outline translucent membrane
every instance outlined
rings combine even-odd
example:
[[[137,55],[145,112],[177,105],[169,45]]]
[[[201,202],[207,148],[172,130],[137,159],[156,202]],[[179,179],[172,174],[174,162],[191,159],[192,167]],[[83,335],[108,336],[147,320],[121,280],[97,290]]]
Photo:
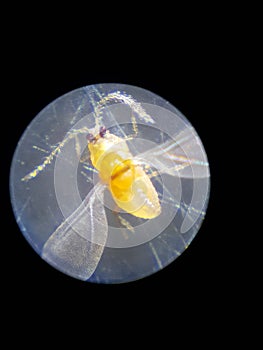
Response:
[[[149,91],[133,86],[117,84],[101,84],[80,88],[58,98],[41,111],[28,126],[18,143],[12,162],[10,180],[11,201],[17,222],[24,236],[39,255],[58,270],[73,277],[86,281],[101,283],[124,283],[142,278],[158,271],[176,259],[188,246],[198,231],[204,218],[209,196],[210,177],[207,157],[201,141],[190,122],[173,106],[162,98]],[[93,142],[94,137],[105,143],[105,154],[110,152],[114,155],[130,154],[133,165],[142,169],[153,184],[153,190],[158,194],[161,210],[158,216],[148,220],[140,218],[117,207],[109,185],[101,182],[99,171],[95,169],[90,159],[87,142]],[[140,184],[138,191],[143,193],[136,205],[151,205],[144,184]],[[116,135],[122,141],[113,145],[106,142],[108,135]]]

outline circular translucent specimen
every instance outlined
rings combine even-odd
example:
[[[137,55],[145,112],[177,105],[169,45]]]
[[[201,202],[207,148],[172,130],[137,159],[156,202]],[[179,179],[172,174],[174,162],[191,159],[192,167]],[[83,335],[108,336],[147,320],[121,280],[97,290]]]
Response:
[[[40,112],[26,129],[17,146],[12,162],[10,180],[11,201],[17,222],[23,234],[35,251],[51,265],[68,275],[86,281],[101,283],[124,283],[142,278],[158,271],[176,259],[188,246],[198,231],[204,218],[209,196],[210,177],[208,161],[201,141],[192,125],[174,106],[152,92],[133,86],[117,84],[101,84],[84,87],[73,91],[55,100]],[[129,205],[123,205],[115,199],[112,185],[117,186],[119,198],[129,198]],[[148,220],[137,215],[145,212],[152,217]],[[132,196],[122,195],[121,190],[131,190]],[[127,212],[120,208],[134,208]],[[115,162],[117,167],[111,172]]]

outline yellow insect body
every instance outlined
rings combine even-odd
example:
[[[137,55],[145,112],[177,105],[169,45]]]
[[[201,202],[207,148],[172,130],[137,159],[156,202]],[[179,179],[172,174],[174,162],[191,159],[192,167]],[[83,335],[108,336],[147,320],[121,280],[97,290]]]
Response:
[[[146,219],[156,218],[161,211],[158,195],[149,177],[140,165],[136,164],[125,140],[108,132],[106,132],[102,137],[99,133],[92,141],[88,143],[92,165],[98,170],[102,182],[106,184],[112,195],[112,196],[118,207],[135,216]]]

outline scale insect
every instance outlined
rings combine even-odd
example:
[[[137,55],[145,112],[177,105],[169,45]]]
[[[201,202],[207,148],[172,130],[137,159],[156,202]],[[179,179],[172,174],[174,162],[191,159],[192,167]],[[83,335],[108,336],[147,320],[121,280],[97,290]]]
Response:
[[[131,110],[131,123],[135,138],[138,132],[136,117],[150,124],[156,123],[153,119],[134,98],[118,91],[102,96],[99,102],[94,103],[95,126],[92,130],[85,127],[69,132],[61,142],[45,157],[44,161],[20,180],[26,182],[34,178],[54,161],[65,145],[78,134],[85,134],[87,139],[87,145],[92,165],[98,171],[100,180],[90,191],[79,207],[68,217],[64,220],[50,236],[45,243],[42,252],[42,257],[53,266],[69,275],[82,280],[88,280],[96,269],[101,259],[107,239],[108,231],[108,224],[103,201],[104,189],[108,188],[116,204],[119,208],[132,215],[140,218],[150,220],[158,217],[163,210],[156,190],[150,178],[163,173],[178,177],[182,176],[190,178],[198,174],[205,175],[208,164],[204,161],[199,159],[187,157],[179,148],[193,139],[193,129],[189,128],[181,131],[177,141],[169,140],[154,148],[137,155],[133,155],[128,146],[127,141],[130,137],[119,137],[105,128],[102,123],[101,112],[108,103],[115,102],[127,105]],[[149,175],[143,167],[148,164],[157,169]],[[125,226],[129,230],[129,222]]]
[[[125,139],[119,137],[109,132],[102,126],[97,135],[88,134],[87,138],[91,161],[94,167],[99,171],[99,175],[102,183],[106,185],[110,191],[113,198],[118,207],[135,216],[145,219],[151,219],[157,217],[161,211],[158,195],[149,177],[143,169],[141,165],[136,163],[129,149]]]

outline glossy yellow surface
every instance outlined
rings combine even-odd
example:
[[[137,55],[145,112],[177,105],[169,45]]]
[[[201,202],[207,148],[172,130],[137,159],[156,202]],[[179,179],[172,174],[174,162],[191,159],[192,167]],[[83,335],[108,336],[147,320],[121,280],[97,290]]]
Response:
[[[102,138],[100,135],[95,136],[94,141],[88,144],[92,165],[98,170],[102,182],[106,184],[112,195],[112,196],[118,207],[135,216],[146,219],[156,218],[161,211],[158,195],[149,177],[140,165],[136,164],[125,140],[107,132]]]

